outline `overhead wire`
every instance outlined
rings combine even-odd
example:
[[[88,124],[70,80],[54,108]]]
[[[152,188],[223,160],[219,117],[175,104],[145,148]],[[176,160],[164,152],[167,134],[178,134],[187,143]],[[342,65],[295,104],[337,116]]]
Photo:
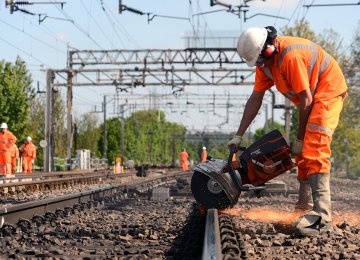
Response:
[[[71,20],[75,21],[72,23],[73,25],[74,26],[88,38],[98,47],[101,49],[103,49],[101,45],[85,30],[79,25],[77,23],[70,15],[61,8],[56,5],[55,5],[57,9],[61,12],[64,17],[70,20]],[[55,3],[54,0],[49,0],[54,3]]]
[[[294,16],[298,10],[304,0],[299,0],[298,4],[294,10],[291,16],[287,25],[288,27],[291,22]]]
[[[275,26],[279,16],[280,16],[280,13],[282,9],[284,4],[284,0],[282,0],[281,4],[279,8],[279,10],[276,15],[275,17],[276,17],[274,22],[274,26]]]
[[[20,32],[35,40],[48,47],[58,52],[60,52],[64,54],[66,54],[66,53],[53,46],[46,42],[36,37],[35,38],[32,34],[25,32],[27,31],[22,30],[19,28],[0,19],[0,22],[15,30]]]
[[[304,21],[308,12],[309,8],[305,9],[305,11],[301,20],[302,21]],[[311,4],[309,5],[312,5],[315,1],[316,0],[312,0]]]
[[[0,40],[4,42],[12,47],[17,50],[24,54],[37,61],[41,64],[43,64],[47,66],[47,67],[51,67],[50,66],[40,59],[34,56],[30,53],[27,52],[20,48],[16,46],[10,42],[1,37],[0,36]]]
[[[113,27],[114,28],[118,28],[123,32],[125,37],[127,38],[129,42],[132,42],[137,48],[141,48],[139,44],[131,35],[125,28],[118,20],[115,16],[111,11],[109,11],[110,9],[104,1],[100,0],[100,5],[102,8],[102,9],[106,14],[109,21],[111,21],[110,23]],[[120,41],[123,43],[120,36],[118,34],[117,30],[114,30]],[[123,46],[125,46],[124,43]]]
[[[92,20],[100,31],[109,42],[111,46],[113,46],[113,42],[112,41],[108,36],[109,35],[105,34],[105,30],[102,28],[101,27],[99,24],[87,8],[83,2],[83,0],[80,0],[80,2],[84,8],[90,18],[90,20]]]

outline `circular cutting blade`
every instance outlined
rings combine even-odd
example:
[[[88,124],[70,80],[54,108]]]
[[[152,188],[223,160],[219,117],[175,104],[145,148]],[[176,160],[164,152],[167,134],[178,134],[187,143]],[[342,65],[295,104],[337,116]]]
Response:
[[[208,209],[213,208],[220,209],[224,209],[233,206],[230,200],[220,185],[216,181],[212,179],[208,176],[202,173],[195,171],[192,177],[191,184],[191,189],[195,199],[198,203]]]

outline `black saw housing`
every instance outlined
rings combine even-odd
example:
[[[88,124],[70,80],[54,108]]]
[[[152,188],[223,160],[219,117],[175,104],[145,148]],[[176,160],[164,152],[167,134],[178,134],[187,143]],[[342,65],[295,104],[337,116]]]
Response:
[[[234,147],[231,149],[228,161],[216,158],[209,157],[207,161],[196,165],[193,170],[194,172],[191,182],[191,189],[195,199],[199,204],[208,209],[210,208],[223,209],[233,207],[237,202],[240,195],[241,191],[257,190],[261,190],[265,189],[264,183],[291,169],[296,165],[291,159],[289,146],[281,134],[278,130],[273,130],[247,148],[242,148],[243,151],[237,161],[232,161],[234,151]]]

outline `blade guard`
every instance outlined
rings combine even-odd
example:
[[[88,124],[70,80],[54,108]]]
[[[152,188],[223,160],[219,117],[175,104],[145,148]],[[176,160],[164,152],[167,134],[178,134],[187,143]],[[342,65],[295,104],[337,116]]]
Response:
[[[226,169],[227,162],[224,160],[215,158],[211,158],[204,163],[196,165],[193,170],[200,173],[204,174],[218,183],[227,196],[232,206],[234,206],[237,202],[241,192],[237,187],[235,183],[234,183],[230,174]],[[235,171],[236,175],[240,178],[239,174]]]
[[[286,141],[278,130],[274,130],[264,136],[245,150],[241,155],[239,159],[242,166],[240,173],[243,184],[250,184],[256,187],[262,185],[266,182],[282,174],[296,166],[296,165],[292,160],[290,156],[290,148]]]

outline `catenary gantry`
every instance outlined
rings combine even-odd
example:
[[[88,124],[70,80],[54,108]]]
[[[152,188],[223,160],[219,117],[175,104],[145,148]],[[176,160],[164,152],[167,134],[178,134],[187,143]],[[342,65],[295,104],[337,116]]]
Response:
[[[52,113],[53,87],[67,87],[67,158],[71,158],[73,129],[72,120],[72,88],[83,86],[114,86],[118,91],[138,86],[162,86],[178,89],[187,86],[227,86],[252,85],[252,76],[256,70],[241,66],[246,62],[238,56],[235,48],[188,48],[186,49],[154,49],[132,50],[68,50],[68,56],[67,67],[63,69],[48,69],[47,74],[47,98],[46,137],[47,143],[45,161],[45,171],[50,171],[52,167],[54,154],[54,142],[52,124],[53,118]]]

